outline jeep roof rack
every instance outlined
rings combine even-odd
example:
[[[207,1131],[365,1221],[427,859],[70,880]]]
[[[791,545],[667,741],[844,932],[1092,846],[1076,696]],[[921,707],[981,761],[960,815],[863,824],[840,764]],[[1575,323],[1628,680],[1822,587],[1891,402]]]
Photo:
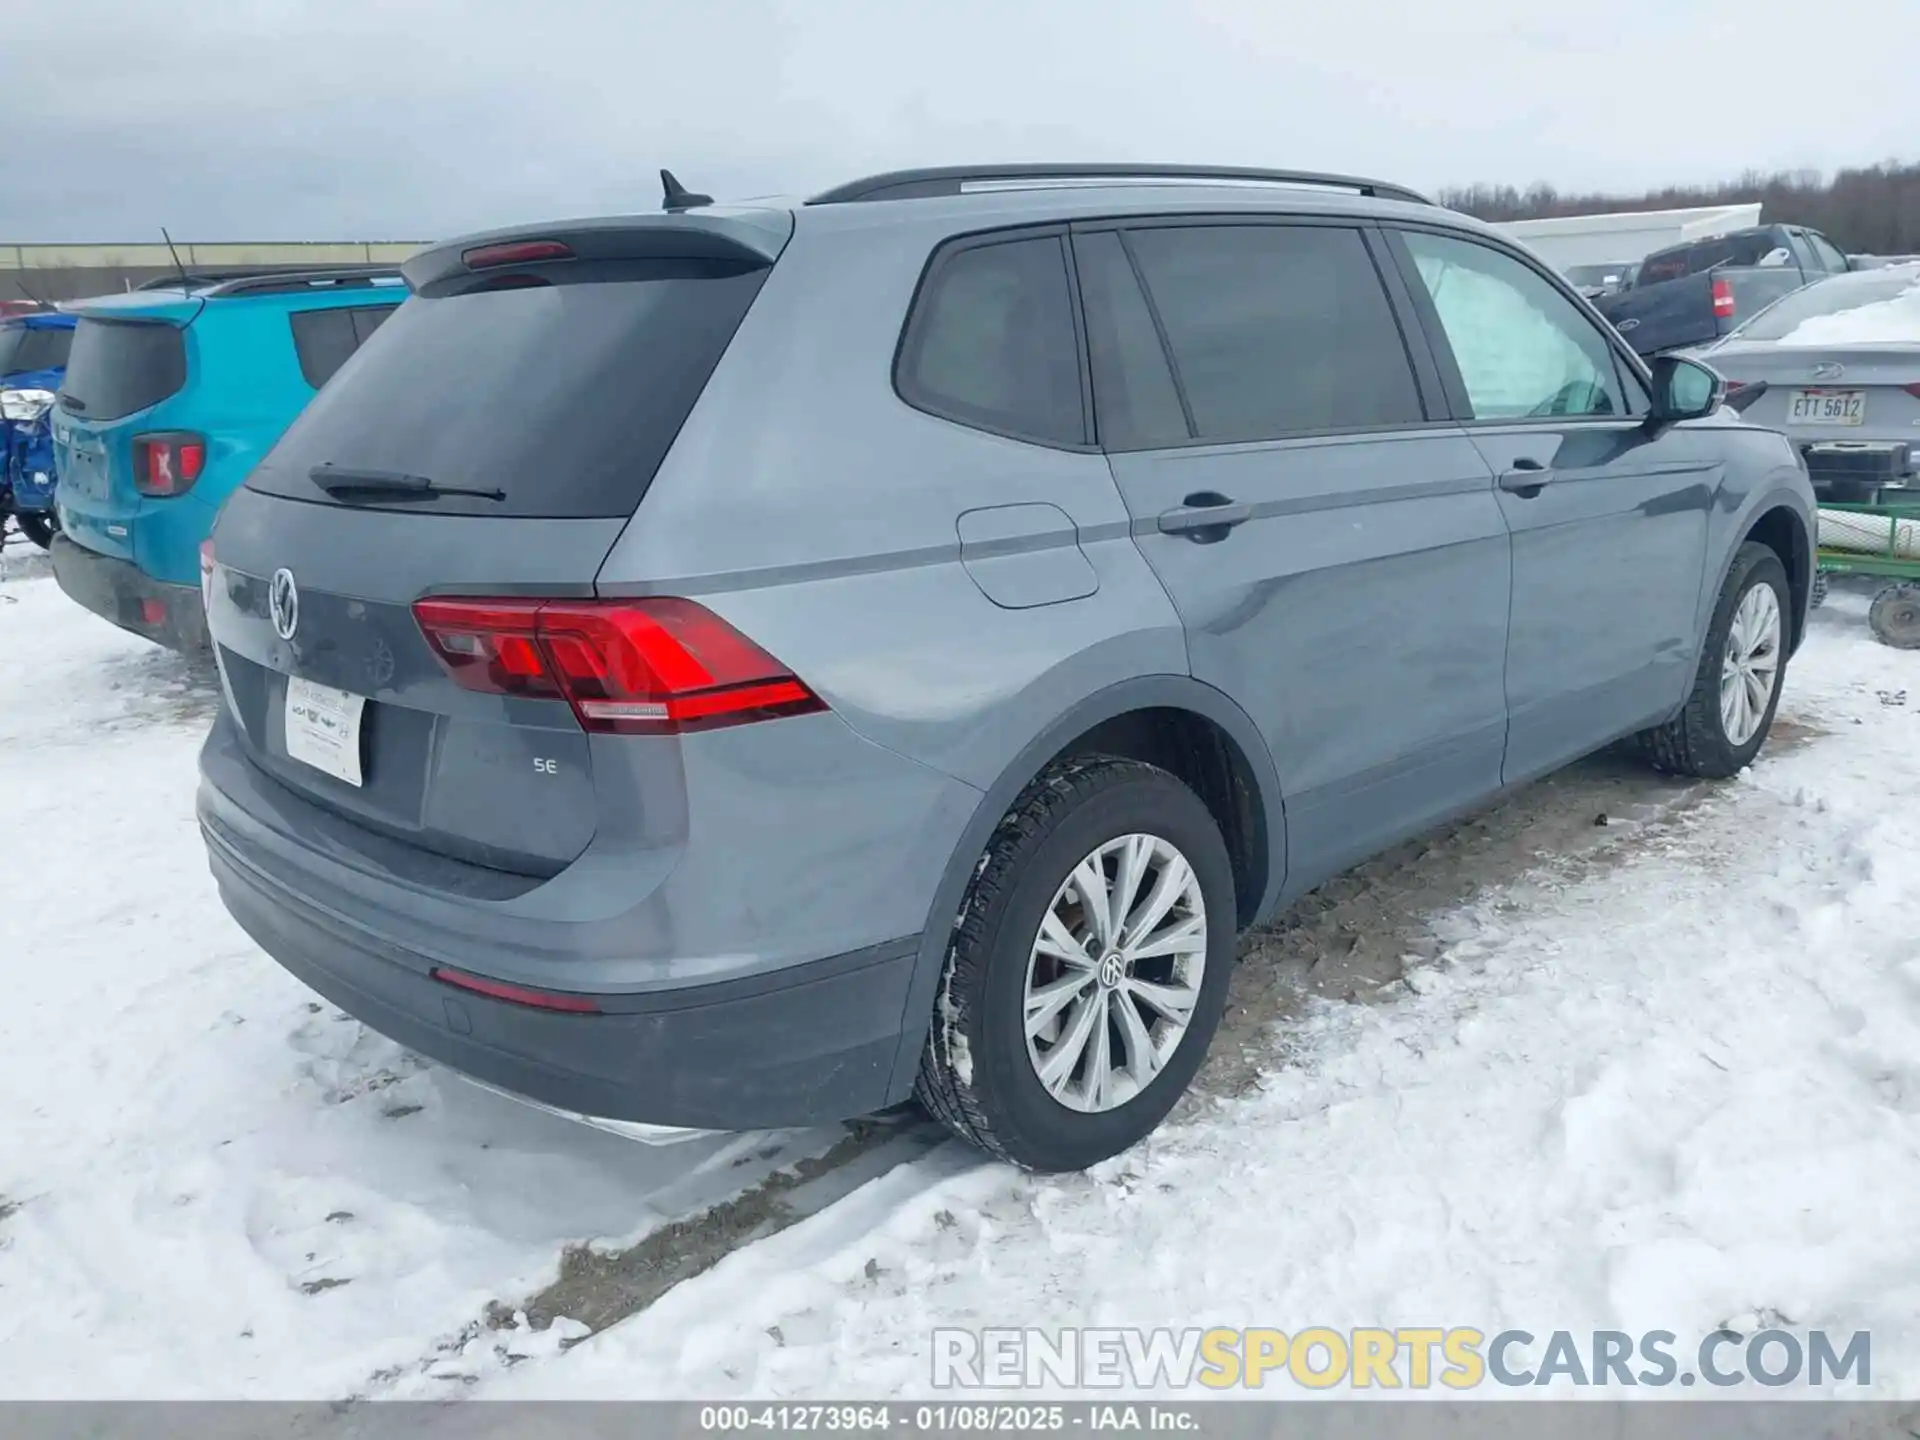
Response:
[[[1353,191],[1363,196],[1430,205],[1433,201],[1405,187],[1367,178],[1319,172],[1219,166],[1175,165],[1025,163],[999,166],[949,166],[892,171],[847,182],[812,197],[806,203],[813,205],[965,194],[974,191],[1069,185],[1095,185],[1117,182],[1150,183],[1160,181],[1183,184],[1214,182],[1333,188]]]

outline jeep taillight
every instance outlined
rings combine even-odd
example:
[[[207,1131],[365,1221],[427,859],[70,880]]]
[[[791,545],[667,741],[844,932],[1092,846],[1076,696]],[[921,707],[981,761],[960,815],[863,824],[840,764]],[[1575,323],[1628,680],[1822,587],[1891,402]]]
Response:
[[[453,679],[465,688],[485,693],[567,699],[586,730],[625,734],[660,734],[712,728],[822,710],[825,704],[789,670],[717,616],[690,600],[663,597],[620,600],[471,599],[446,597],[419,600],[412,608],[425,636]]]
[[[152,497],[165,497],[179,495],[190,489],[203,472],[207,456],[207,444],[204,436],[190,432],[150,432],[134,436],[131,443],[134,486],[140,494]]]

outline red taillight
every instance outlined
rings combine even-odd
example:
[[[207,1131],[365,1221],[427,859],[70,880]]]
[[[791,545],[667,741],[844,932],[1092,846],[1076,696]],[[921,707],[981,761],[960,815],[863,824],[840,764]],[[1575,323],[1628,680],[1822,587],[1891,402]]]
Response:
[[[1908,383],[1903,387],[1907,393],[1920,400],[1920,382]]]
[[[593,999],[581,995],[538,990],[475,976],[443,967],[434,967],[430,972],[433,979],[483,996],[533,1008],[580,1014],[600,1013],[600,1007]]]
[[[623,734],[663,734],[718,727],[825,709],[818,697],[779,662],[705,608],[685,599],[649,598],[626,601],[431,598],[412,607],[423,632],[455,680],[466,688],[487,693],[566,698],[586,730]]]
[[[191,488],[204,471],[207,449],[205,438],[192,432],[154,432],[135,436],[131,442],[135,489],[144,496],[163,497],[178,495]]]
[[[573,252],[567,244],[553,240],[530,240],[502,243],[472,248],[462,252],[462,262],[470,269],[476,270],[506,265],[523,264],[573,258]]]
[[[1713,279],[1711,289],[1712,311],[1717,318],[1727,318],[1735,315],[1736,305],[1732,284],[1726,278]]]

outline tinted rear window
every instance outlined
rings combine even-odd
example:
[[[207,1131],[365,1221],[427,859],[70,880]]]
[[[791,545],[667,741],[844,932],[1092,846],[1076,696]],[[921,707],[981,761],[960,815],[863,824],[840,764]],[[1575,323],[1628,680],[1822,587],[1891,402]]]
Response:
[[[316,389],[323,386],[396,307],[378,306],[335,308],[296,312],[288,317],[303,378]]]
[[[315,466],[404,473],[447,486],[501,492],[502,501],[453,495],[409,506],[431,505],[436,512],[529,517],[614,517],[631,515],[768,273],[712,261],[661,260],[623,264],[607,279],[587,278],[410,298],[382,323],[380,339],[318,394],[247,481],[256,490],[307,501],[336,504],[309,477]]]
[[[15,326],[0,328],[0,375],[57,368],[66,364],[73,338],[72,327],[46,328],[31,328]]]
[[[76,328],[60,392],[63,408],[92,420],[115,420],[150,407],[178,392],[187,380],[187,364],[183,331],[165,322],[81,319]]]
[[[963,424],[1051,444],[1082,444],[1086,439],[1079,357],[1064,250],[1059,236],[964,244],[935,263],[909,321],[897,375],[900,394],[912,405]]]
[[[1206,225],[1130,230],[1125,235],[1165,337],[1198,440],[1220,443],[1419,423],[1424,414],[1407,352],[1378,272],[1358,231],[1336,226]]]
[[[1768,230],[1729,235],[1656,253],[1642,262],[1636,284],[1648,285],[1706,271],[1721,266],[1756,267],[1764,257],[1776,249],[1785,248],[1784,235]]]

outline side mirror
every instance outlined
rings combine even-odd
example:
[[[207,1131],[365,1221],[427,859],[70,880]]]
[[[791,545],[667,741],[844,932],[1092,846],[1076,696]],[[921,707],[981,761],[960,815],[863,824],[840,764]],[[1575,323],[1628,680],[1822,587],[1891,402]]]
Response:
[[[1716,413],[1726,399],[1728,386],[1722,377],[1707,365],[1675,355],[1663,355],[1652,360],[1652,423],[1662,425],[1706,417]]]

